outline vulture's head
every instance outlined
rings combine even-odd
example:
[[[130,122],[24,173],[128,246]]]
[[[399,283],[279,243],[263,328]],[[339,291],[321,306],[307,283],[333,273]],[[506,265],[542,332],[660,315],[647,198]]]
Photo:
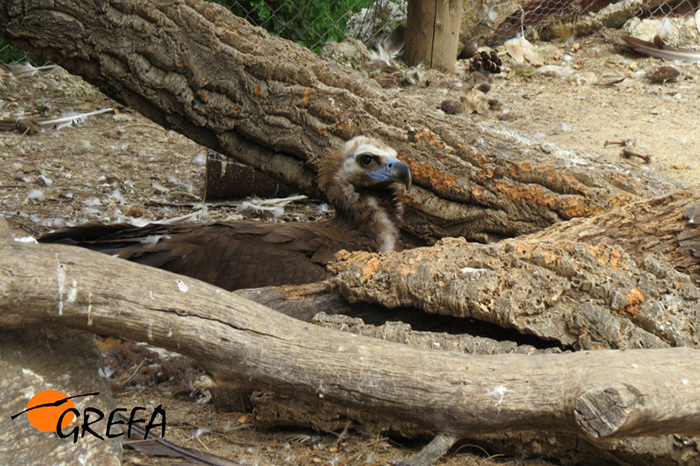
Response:
[[[341,151],[342,165],[337,173],[341,176],[347,176],[348,181],[358,190],[388,187],[395,183],[401,183],[407,187],[411,186],[411,173],[408,166],[396,157],[397,153],[394,149],[379,141],[365,136],[358,136],[347,142]]]
[[[367,231],[374,239],[371,249],[379,251],[391,250],[398,235],[398,227],[402,219],[403,210],[398,193],[401,184],[410,187],[412,179],[409,167],[397,158],[396,151],[382,142],[366,136],[358,136],[348,141],[340,150],[331,153],[326,159],[319,174],[319,185],[335,208],[338,215]]]

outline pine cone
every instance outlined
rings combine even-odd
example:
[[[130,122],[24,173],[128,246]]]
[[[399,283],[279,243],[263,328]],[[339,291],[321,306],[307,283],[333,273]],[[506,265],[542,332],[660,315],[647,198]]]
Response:
[[[475,55],[471,62],[469,70],[470,72],[483,71],[494,74],[497,74],[501,72],[501,68],[502,62],[495,51],[488,52],[482,51]]]

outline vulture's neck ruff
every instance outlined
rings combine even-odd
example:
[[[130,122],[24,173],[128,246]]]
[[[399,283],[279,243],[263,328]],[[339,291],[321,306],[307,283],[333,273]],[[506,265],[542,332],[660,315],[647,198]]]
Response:
[[[382,252],[393,250],[399,233],[399,226],[402,220],[403,208],[398,196],[399,183],[411,187],[411,173],[408,166],[396,158],[396,151],[380,141],[364,136],[358,136],[347,142],[341,150],[330,154],[325,161],[319,175],[319,186],[326,194],[330,203],[335,207],[337,219],[349,222],[356,228],[361,229],[370,240],[370,246],[373,251]]]

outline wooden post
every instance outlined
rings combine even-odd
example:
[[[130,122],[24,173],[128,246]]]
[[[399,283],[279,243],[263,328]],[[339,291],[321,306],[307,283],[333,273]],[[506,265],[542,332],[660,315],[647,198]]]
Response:
[[[449,72],[454,72],[458,46],[460,22],[463,9],[463,0],[409,0],[408,5],[408,13],[404,59],[409,65],[414,66],[422,62],[427,67],[439,69]]]

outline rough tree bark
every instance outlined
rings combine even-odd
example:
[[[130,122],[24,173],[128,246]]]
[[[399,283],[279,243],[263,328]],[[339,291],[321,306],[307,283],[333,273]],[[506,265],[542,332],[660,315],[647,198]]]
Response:
[[[598,351],[563,354],[474,356],[444,351],[428,351],[311,326],[202,282],[89,251],[61,245],[25,244],[6,240],[0,242],[0,327],[5,328],[45,328],[115,335],[146,342],[188,355],[202,364],[219,382],[237,386],[259,387],[369,410],[393,420],[418,423],[425,429],[451,437],[502,430],[528,430],[537,425],[540,430],[574,432],[591,439],[610,439],[667,433],[700,433],[699,351],[687,348],[635,351]]]
[[[599,214],[669,188],[670,184],[653,179],[631,166],[623,170],[559,150],[549,154],[493,130],[478,129],[466,116],[448,116],[404,98],[394,91],[382,89],[353,70],[322,60],[311,52],[285,40],[274,37],[236,17],[218,5],[197,0],[59,0],[49,3],[37,0],[5,0],[0,3],[0,35],[11,44],[41,54],[99,87],[102,91],[165,126],[182,133],[200,143],[272,175],[303,192],[319,195],[314,178],[324,151],[359,133],[377,136],[392,145],[409,164],[415,177],[414,188],[405,194],[407,230],[423,239],[436,240],[445,236],[464,236],[471,240],[484,241],[530,233],[561,220]]]
[[[350,301],[379,303],[390,308],[400,306],[416,307],[430,313],[476,318],[573,348],[656,348],[672,346],[698,346],[700,342],[700,274],[700,191],[697,187],[629,206],[597,217],[561,223],[539,233],[488,245],[470,244],[462,239],[444,239],[434,246],[375,256],[364,253],[340,253],[333,268],[337,274],[332,280],[338,290]]]

